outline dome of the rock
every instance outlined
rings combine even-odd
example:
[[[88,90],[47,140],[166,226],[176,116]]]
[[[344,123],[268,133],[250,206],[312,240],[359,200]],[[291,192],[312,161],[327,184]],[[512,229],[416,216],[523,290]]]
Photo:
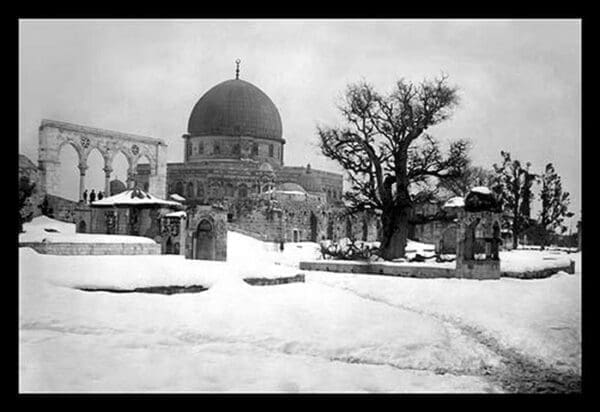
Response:
[[[192,110],[188,124],[188,133],[192,136],[247,136],[282,141],[282,125],[280,115],[277,108],[271,100],[262,90],[250,83],[239,79],[231,79],[218,84],[209,90],[201,97]]]

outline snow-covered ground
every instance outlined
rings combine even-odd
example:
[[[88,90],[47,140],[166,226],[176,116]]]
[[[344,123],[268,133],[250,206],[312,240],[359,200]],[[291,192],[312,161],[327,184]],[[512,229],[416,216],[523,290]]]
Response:
[[[464,325],[482,330],[506,347],[540,359],[549,364],[578,371],[581,364],[581,273],[573,275],[560,274],[541,280],[502,279],[497,281],[445,279],[415,279],[314,272],[306,272],[307,282],[268,287],[248,286],[241,278],[297,273],[298,261],[318,258],[319,246],[309,242],[286,244],[283,253],[274,245],[229,232],[228,263],[185,260],[177,256],[43,256],[28,248],[20,248],[20,391],[42,391],[122,391],[345,392],[485,392],[502,390],[483,375],[480,370],[500,365],[501,355],[465,330]],[[77,287],[130,289],[135,287],[165,285],[190,285],[198,283],[211,288],[202,293],[165,295],[134,293],[84,292]],[[516,254],[513,261],[543,261],[541,254],[532,259]],[[580,254],[575,254],[576,268],[580,272]]]
[[[53,283],[52,276],[40,273],[53,264],[34,267],[28,262],[56,258],[21,249],[20,306],[20,385],[21,391],[166,391],[488,391],[496,389],[480,377],[470,376],[471,370],[483,364],[493,365],[498,362],[494,354],[436,320],[428,317],[367,300],[333,287],[317,283],[301,283],[269,287],[252,287],[242,282],[240,277],[225,273],[205,292],[194,294],[165,295],[88,292],[73,289],[69,283],[73,278],[66,275]],[[439,375],[439,370],[456,371],[456,375]],[[99,264],[111,258],[94,256]],[[79,272],[81,278],[87,278],[87,272]],[[69,266],[69,272],[79,269]],[[106,266],[107,273],[114,269]]]
[[[132,236],[116,235],[98,234],[76,233],[75,224],[67,223],[52,219],[42,215],[35,218],[30,222],[25,223],[23,226],[24,233],[19,234],[19,242],[37,242],[60,243],[156,243],[154,240],[140,236]]]

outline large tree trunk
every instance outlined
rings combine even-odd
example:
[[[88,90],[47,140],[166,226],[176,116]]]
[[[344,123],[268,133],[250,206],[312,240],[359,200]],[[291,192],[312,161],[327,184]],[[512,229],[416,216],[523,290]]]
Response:
[[[406,208],[402,209],[398,208],[393,208],[382,214],[382,228],[381,251],[381,257],[387,260],[392,260],[397,258],[404,257],[408,234],[409,225],[408,222],[410,209]]]

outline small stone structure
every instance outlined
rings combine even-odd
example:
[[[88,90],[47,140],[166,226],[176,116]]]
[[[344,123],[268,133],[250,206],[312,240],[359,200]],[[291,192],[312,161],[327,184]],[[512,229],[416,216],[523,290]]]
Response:
[[[218,205],[198,205],[187,211],[187,217],[185,231],[181,231],[181,250],[187,259],[227,261],[227,214],[226,210]]]
[[[500,233],[501,221],[501,208],[489,190],[472,191],[466,196],[464,208],[458,210],[457,246],[456,257],[456,276],[461,278],[482,279],[499,279],[501,274],[500,268],[499,247],[502,242]],[[477,244],[483,245],[483,253],[476,253]]]
[[[178,202],[162,200],[137,188],[91,203],[89,233],[97,233],[142,236],[152,239],[160,244],[162,240],[161,234],[161,217],[182,207]],[[81,221],[77,227],[80,229]]]

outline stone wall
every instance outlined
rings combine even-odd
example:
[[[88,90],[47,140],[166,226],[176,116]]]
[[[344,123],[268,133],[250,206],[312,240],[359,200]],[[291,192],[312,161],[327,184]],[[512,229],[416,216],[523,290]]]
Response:
[[[268,286],[286,284],[300,282],[305,282],[305,274],[299,274],[295,276],[272,278],[244,278],[245,282],[253,286]]]
[[[18,173],[19,179],[24,177],[28,179],[29,183],[35,185],[34,189],[24,208],[24,214],[32,213],[32,219],[42,214],[39,206],[43,200],[43,194],[41,190],[40,178],[37,166],[28,158],[23,155],[19,155],[19,169]]]
[[[378,240],[379,223],[378,219],[374,214],[362,213],[351,216],[345,216],[345,210],[313,199],[300,200],[280,198],[276,201],[264,198],[256,197],[237,201],[232,204],[232,212],[231,224],[240,229],[252,233],[260,233],[260,240],[275,242],[290,242],[319,241],[327,239],[336,241],[348,237],[359,240],[374,241]]]
[[[156,255],[161,254],[161,247],[159,244],[141,243],[59,243],[37,242],[26,242],[18,244],[21,247],[31,247],[39,253],[45,254],[62,255]]]
[[[382,275],[403,277],[424,278],[451,278],[456,276],[454,268],[426,266],[412,266],[395,263],[376,263],[352,261],[306,261],[300,262],[300,269],[305,270],[310,270],[334,272],[363,274]]]
[[[65,222],[72,223],[76,223],[77,219],[77,215],[76,210],[83,206],[77,202],[57,196],[49,194],[47,194],[45,198],[46,198],[48,202],[48,206],[52,209],[52,218]]]

